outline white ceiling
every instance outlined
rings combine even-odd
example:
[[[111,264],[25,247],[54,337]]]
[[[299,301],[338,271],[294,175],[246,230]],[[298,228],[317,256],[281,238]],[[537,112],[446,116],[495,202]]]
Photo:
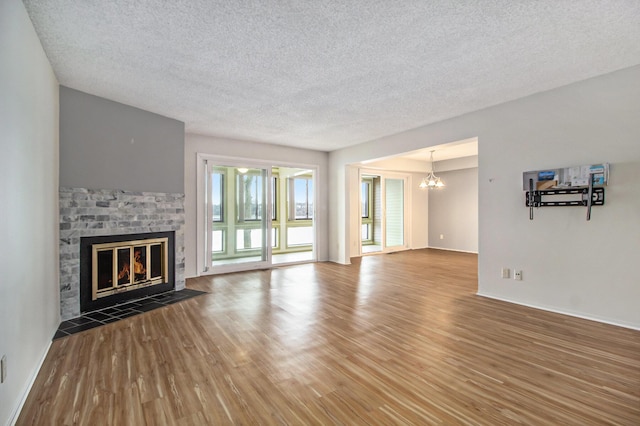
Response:
[[[111,0],[23,0],[60,83],[66,86],[184,121],[187,132],[281,144],[330,151],[413,128],[640,63],[640,0],[487,0],[481,1],[367,0],[302,0],[298,1],[254,0],[239,1],[201,0],[149,1]]]

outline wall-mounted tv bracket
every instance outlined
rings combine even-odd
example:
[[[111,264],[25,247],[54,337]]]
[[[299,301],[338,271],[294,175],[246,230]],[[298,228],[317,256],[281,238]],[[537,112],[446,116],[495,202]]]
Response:
[[[590,220],[592,206],[604,205],[605,199],[605,192],[604,187],[594,185],[604,185],[608,182],[609,164],[605,163],[600,165],[593,165],[551,170],[528,172],[524,172],[525,186],[529,188],[526,194],[526,205],[530,210],[530,220],[533,220],[533,209],[538,207],[583,206],[587,207],[586,219]],[[566,195],[581,194],[581,200],[559,200],[555,197],[551,200],[543,200],[544,196]],[[572,187],[572,183],[579,185]]]

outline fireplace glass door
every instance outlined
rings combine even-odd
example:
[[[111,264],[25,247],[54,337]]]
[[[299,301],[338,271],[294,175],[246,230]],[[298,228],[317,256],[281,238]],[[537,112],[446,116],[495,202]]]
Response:
[[[167,248],[168,238],[149,239],[97,244],[92,245],[92,300],[122,292],[167,282],[168,270],[168,252]]]
[[[270,179],[270,169],[247,166],[240,164],[213,164],[209,160],[206,165],[207,172],[205,177],[207,190],[206,217],[207,223],[205,261],[206,269],[216,272],[225,272],[269,265],[270,260],[269,242],[270,238],[269,232],[271,220],[268,200],[271,194]]]

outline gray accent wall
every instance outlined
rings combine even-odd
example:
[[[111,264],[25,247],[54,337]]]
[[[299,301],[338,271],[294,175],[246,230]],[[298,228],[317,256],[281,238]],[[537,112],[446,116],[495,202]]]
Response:
[[[59,322],[58,245],[58,83],[24,7],[20,0],[1,0],[0,6],[0,144],[2,151],[0,158],[0,240],[2,244],[0,251],[0,325],[0,356],[7,355],[7,378],[0,386],[0,425],[12,425],[47,352]]]
[[[475,168],[436,173],[446,185],[443,189],[435,189],[429,190],[429,247],[461,251],[478,252],[478,167]]]
[[[99,189],[112,189],[172,193],[184,193],[184,123],[173,119],[75,90],[64,86],[60,86],[60,186]]]

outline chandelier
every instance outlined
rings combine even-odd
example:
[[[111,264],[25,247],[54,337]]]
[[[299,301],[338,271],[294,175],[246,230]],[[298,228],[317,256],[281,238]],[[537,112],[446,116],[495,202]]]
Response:
[[[433,154],[435,150],[431,150],[430,153],[430,158],[431,170],[427,176],[423,178],[420,184],[419,183],[419,188],[423,189],[430,188],[440,188],[445,186],[441,179],[434,174],[433,159]]]

